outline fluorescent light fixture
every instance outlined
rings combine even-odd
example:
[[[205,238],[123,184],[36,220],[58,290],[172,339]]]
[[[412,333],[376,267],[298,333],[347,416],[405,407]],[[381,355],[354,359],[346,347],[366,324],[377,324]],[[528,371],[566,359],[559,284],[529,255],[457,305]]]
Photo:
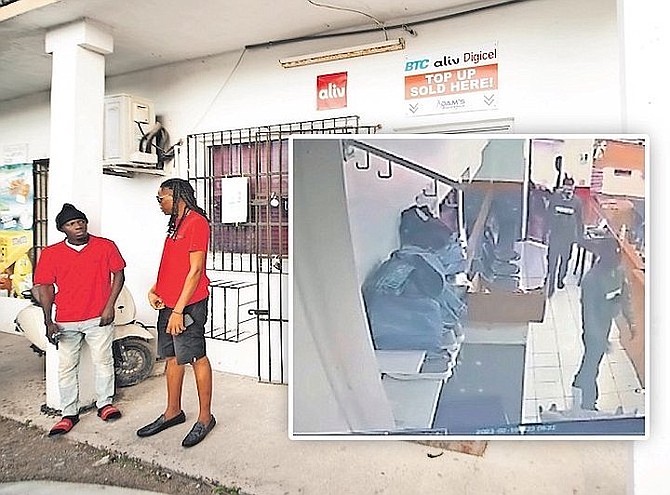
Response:
[[[285,68],[297,67],[301,66],[340,60],[394,51],[403,50],[405,47],[405,42],[403,38],[347,48],[310,54],[288,58],[280,60],[280,64]]]

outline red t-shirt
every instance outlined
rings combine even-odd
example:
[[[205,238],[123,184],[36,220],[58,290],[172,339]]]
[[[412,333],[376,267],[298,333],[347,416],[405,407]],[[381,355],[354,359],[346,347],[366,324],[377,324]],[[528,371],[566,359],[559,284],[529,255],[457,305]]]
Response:
[[[159,268],[155,291],[161,298],[167,307],[174,308],[182,291],[187,276],[190,269],[190,253],[201,251],[207,253],[210,233],[209,224],[205,218],[196,212],[189,211],[182,221],[174,238],[168,237],[166,238]],[[205,299],[209,294],[209,280],[204,269],[196,289],[188,303],[190,305]]]
[[[89,235],[89,242],[80,252],[72,248],[63,241],[45,248],[41,254],[34,275],[34,285],[54,284],[58,290],[55,295],[56,315],[56,322],[75,322],[100,317],[111,293],[111,274],[118,272],[125,268],[126,264],[114,242],[104,238]]]

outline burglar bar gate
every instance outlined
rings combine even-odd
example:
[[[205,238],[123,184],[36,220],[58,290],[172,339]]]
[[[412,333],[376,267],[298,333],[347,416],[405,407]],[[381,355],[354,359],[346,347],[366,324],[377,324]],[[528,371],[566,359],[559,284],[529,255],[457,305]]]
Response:
[[[194,187],[211,221],[210,253],[207,267],[212,276],[208,338],[247,345],[255,337],[258,380],[266,382],[287,383],[288,329],[288,171],[289,167],[288,136],[300,134],[368,134],[376,132],[378,126],[360,126],[358,116],[344,117],[188,135],[187,142],[188,179]],[[237,216],[229,217],[230,211],[235,211]]]
[[[43,249],[47,246],[48,217],[47,212],[49,159],[33,160],[33,189],[34,193],[33,216],[33,245],[30,256],[33,267],[33,272],[40,254]]]

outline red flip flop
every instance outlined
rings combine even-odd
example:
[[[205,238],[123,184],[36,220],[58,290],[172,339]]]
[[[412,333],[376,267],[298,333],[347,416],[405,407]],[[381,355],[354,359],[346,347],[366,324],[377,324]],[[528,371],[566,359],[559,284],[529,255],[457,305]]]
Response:
[[[53,436],[65,434],[69,432],[79,421],[79,418],[75,416],[64,416],[61,420],[52,427],[47,436]]]
[[[117,408],[110,404],[108,404],[99,409],[97,415],[104,421],[114,420],[121,417],[121,412]]]

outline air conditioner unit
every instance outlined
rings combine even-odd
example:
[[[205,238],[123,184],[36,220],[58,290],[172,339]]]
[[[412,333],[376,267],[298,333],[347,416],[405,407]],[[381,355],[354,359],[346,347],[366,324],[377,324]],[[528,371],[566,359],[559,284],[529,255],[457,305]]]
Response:
[[[156,150],[150,148],[150,142],[147,137],[157,125],[153,102],[149,100],[125,94],[106,96],[104,103],[104,135],[103,158],[103,170],[108,171],[120,168],[149,173],[162,173],[162,163],[159,162]]]

